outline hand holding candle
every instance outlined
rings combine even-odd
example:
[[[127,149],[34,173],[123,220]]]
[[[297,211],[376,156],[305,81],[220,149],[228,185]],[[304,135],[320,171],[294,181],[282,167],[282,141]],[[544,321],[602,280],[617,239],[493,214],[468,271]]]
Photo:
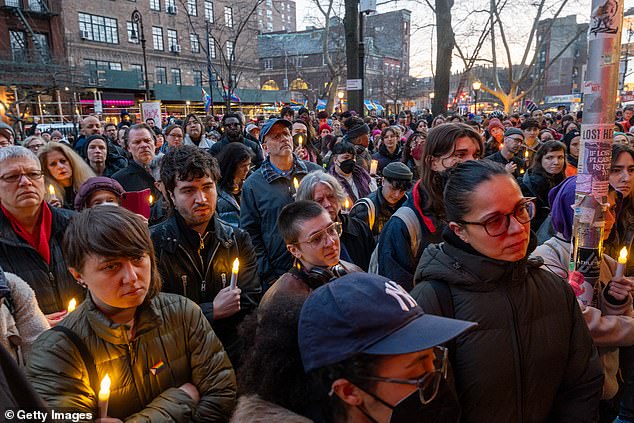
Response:
[[[110,393],[110,389],[111,381],[107,373],[102,380],[100,385],[100,389],[98,395],[98,402],[99,414],[101,418],[107,417],[108,411],[108,405]]]
[[[378,166],[378,160],[371,160],[370,171],[370,175],[376,175]]]
[[[620,251],[619,255],[616,269],[615,273],[614,278],[619,278],[624,276],[626,266],[628,257],[628,252],[626,247],[623,247]]]
[[[236,258],[233,263],[231,280],[230,283],[230,289],[232,290],[236,288],[237,286],[237,278],[239,270],[239,260],[240,259]]]
[[[303,136],[299,135],[297,139],[299,148],[303,148]]]

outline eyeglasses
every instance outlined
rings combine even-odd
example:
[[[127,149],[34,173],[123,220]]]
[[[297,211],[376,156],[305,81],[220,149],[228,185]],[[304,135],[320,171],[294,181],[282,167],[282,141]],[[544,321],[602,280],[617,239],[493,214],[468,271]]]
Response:
[[[415,380],[409,379],[387,378],[375,376],[362,376],[361,379],[390,383],[413,385],[416,386],[419,392],[419,397],[422,404],[426,405],[433,401],[437,395],[440,385],[441,379],[446,379],[448,368],[448,349],[443,347],[438,346],[433,348],[435,357],[434,362],[434,370],[426,373],[419,379]]]
[[[224,126],[227,127],[239,127],[242,125],[239,123],[225,123]]]
[[[334,222],[327,227],[312,235],[308,240],[295,242],[294,244],[309,244],[311,247],[316,248],[326,244],[327,240],[330,239],[335,240],[339,238],[342,232],[342,227],[340,222]]]
[[[22,176],[24,176],[31,181],[40,180],[43,176],[43,171],[31,171],[27,173],[11,174],[0,177],[1,180],[8,183],[15,183],[21,180]]]
[[[536,215],[535,197],[526,198],[519,203],[511,213],[498,215],[492,217],[483,222],[456,221],[458,222],[456,223],[483,226],[488,235],[494,237],[500,236],[507,232],[510,224],[510,217],[513,216],[521,225],[530,222]]]

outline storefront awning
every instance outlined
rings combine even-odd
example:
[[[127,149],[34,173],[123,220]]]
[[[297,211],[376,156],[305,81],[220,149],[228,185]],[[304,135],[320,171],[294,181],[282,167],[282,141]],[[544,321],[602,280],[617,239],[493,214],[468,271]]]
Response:
[[[364,104],[367,110],[370,111],[374,110],[376,108],[374,104],[369,100],[364,100]]]
[[[385,110],[383,106],[376,101],[372,101],[372,103],[376,109],[377,111],[381,112]]]

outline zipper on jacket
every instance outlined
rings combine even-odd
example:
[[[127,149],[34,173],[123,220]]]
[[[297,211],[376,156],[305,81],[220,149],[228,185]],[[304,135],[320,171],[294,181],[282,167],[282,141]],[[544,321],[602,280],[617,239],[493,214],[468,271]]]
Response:
[[[205,280],[211,269],[212,264],[216,254],[218,250],[220,245],[220,241],[218,240],[215,247],[213,252],[208,263],[207,268],[203,276],[204,276]]]
[[[59,310],[64,310],[65,306],[63,305],[63,301],[59,292],[56,279],[52,272],[49,269],[48,274],[48,278],[51,283],[51,285],[53,289],[55,297],[58,307],[61,305],[61,309]]]
[[[505,290],[505,295],[512,312],[513,326],[513,341],[517,354],[517,361],[515,367],[518,373],[516,386],[517,392],[516,406],[518,407],[517,414],[518,418],[517,422],[519,423],[523,422],[523,384],[524,382],[523,369],[522,350],[520,340],[520,335],[517,311],[508,291],[508,287]]]
[[[181,278],[183,290],[183,296],[187,297],[187,275],[181,275]]]
[[[225,288],[226,286],[226,273],[222,272],[224,273],[221,273],[222,288]]]

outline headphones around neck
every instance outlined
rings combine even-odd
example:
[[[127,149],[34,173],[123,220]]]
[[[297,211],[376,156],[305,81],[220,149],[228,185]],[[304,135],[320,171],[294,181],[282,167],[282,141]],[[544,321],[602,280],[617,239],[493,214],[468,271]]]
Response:
[[[299,277],[313,290],[329,282],[334,279],[344,276],[349,272],[339,263],[330,268],[314,267],[307,271],[302,264],[298,261],[296,266],[292,268],[296,270],[296,275]]]

